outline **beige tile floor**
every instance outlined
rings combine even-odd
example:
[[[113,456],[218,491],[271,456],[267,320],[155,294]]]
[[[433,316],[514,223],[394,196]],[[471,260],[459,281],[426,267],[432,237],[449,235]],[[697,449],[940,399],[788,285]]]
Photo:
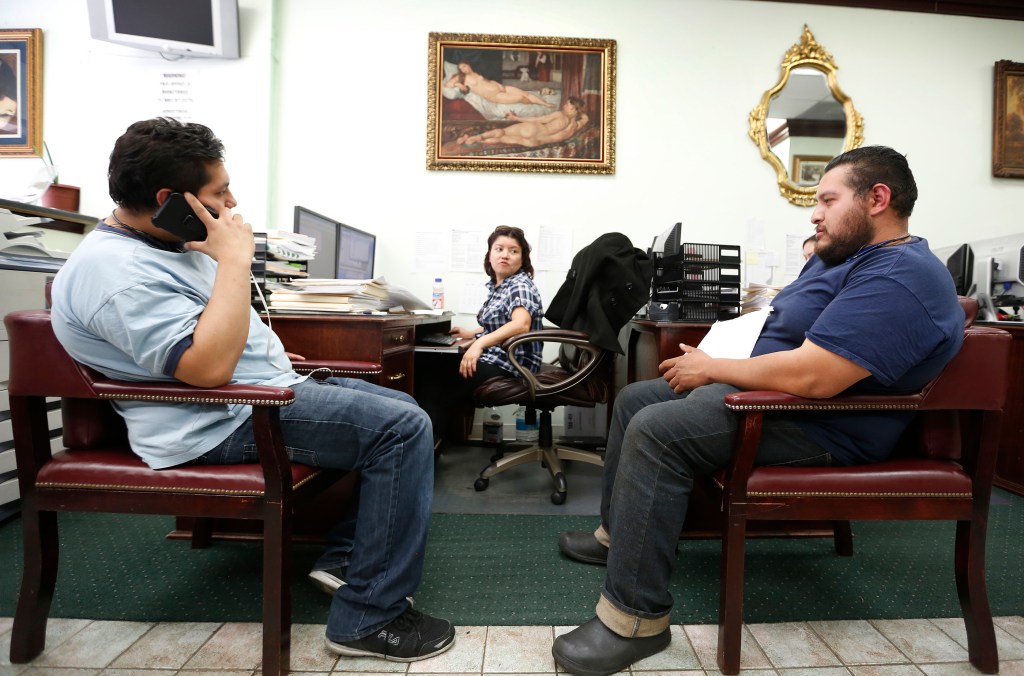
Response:
[[[8,658],[12,618],[0,618],[0,676],[83,676],[97,674],[116,676],[248,676],[259,673],[261,626],[253,623],[157,623],[50,619],[45,652],[30,665],[11,665]],[[922,620],[869,620],[745,625],[742,661],[744,676],[776,674],[788,676],[901,676],[910,675],[949,676],[978,673],[967,661],[966,638],[961,618]],[[428,674],[557,674],[550,650],[554,637],[571,628],[542,626],[498,627],[459,627],[456,645],[450,651],[428,660],[406,664],[370,659],[338,658],[324,649],[324,625],[295,625],[292,632],[292,673],[313,674],[395,673]],[[629,671],[646,676],[719,674],[714,663],[718,627],[711,625],[672,626],[672,642],[668,650],[633,665]],[[1024,676],[1024,616],[996,618],[1001,676]]]

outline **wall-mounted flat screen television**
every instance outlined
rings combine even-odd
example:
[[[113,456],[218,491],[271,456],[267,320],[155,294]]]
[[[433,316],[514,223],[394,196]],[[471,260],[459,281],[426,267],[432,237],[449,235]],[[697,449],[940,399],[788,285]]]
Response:
[[[166,55],[236,59],[240,56],[237,0],[87,0],[91,36],[96,39],[145,50],[157,51]]]

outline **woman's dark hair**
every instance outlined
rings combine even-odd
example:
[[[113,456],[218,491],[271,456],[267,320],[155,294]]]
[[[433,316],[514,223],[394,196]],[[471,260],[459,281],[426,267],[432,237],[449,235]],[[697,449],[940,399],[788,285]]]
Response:
[[[891,194],[890,205],[898,216],[907,218],[911,215],[918,196],[918,191],[915,180],[905,156],[890,148],[883,146],[865,146],[848,151],[835,157],[826,165],[824,173],[843,165],[849,165],[848,184],[857,196],[864,196],[875,185],[880,183],[889,187]]]
[[[484,267],[485,271],[489,276],[492,282],[496,282],[496,276],[489,259],[489,255],[494,242],[498,237],[503,236],[509,237],[515,239],[521,248],[522,256],[522,260],[521,271],[524,271],[532,279],[534,276],[534,271],[530,257],[531,248],[525,237],[523,230],[517,227],[505,226],[498,226],[488,238],[487,243],[487,250],[484,257]]]
[[[224,159],[224,145],[207,126],[196,123],[183,123],[171,118],[156,118],[133,123],[116,142],[110,157],[108,172],[109,193],[114,202],[123,208],[134,211],[147,211],[157,208],[156,193],[163,188],[169,188],[176,192],[197,192],[210,181],[209,166]]]

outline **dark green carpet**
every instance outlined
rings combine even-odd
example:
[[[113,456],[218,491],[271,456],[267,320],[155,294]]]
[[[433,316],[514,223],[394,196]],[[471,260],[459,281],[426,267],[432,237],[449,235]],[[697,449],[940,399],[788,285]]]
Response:
[[[173,520],[165,517],[82,514],[60,514],[61,563],[52,617],[155,621],[260,621],[260,546],[252,543],[217,543],[207,550],[192,550],[186,542],[165,540]],[[952,570],[953,524],[922,522],[854,523],[855,555],[851,558],[836,557],[829,539],[749,541],[747,557],[746,620],[751,623],[806,620],[959,617]],[[564,529],[592,529],[597,519],[583,516],[472,515],[436,514],[432,518],[424,582],[416,595],[418,607],[462,625],[574,625],[590,619],[605,569],[566,561],[557,553],[557,536]],[[990,599],[995,615],[1024,615],[1024,499],[1002,493],[991,509],[987,562]],[[671,590],[676,600],[673,622],[707,624],[717,622],[719,541],[681,542]],[[293,621],[300,623],[325,623],[329,599],[304,580],[319,548],[303,544],[294,548]],[[0,527],[0,616],[12,617],[21,573],[21,522],[15,519]]]

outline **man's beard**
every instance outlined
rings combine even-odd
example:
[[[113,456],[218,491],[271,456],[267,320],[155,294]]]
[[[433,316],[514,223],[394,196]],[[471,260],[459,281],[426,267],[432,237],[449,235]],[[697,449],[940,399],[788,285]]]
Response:
[[[819,242],[816,247],[815,254],[828,266],[833,266],[844,262],[857,253],[873,239],[874,233],[870,220],[864,211],[852,209],[843,218],[838,229],[839,234],[826,227],[830,241],[826,246]]]

